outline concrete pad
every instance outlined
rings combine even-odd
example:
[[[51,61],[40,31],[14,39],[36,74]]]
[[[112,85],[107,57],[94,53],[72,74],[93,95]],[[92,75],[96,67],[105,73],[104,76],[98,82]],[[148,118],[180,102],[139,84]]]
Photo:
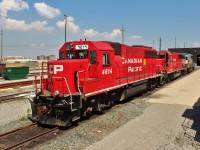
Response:
[[[13,121],[23,118],[21,117],[25,117],[29,114],[31,114],[31,105],[29,99],[25,98],[17,100],[16,100],[3,103],[0,104],[0,125],[2,125],[11,121]]]
[[[190,106],[193,106],[200,96],[200,69],[199,69],[180,79],[178,79],[174,81],[165,87],[151,95],[150,97],[149,95],[149,102],[156,103],[175,104]]]
[[[154,104],[148,108],[142,116],[135,119],[129,122],[125,125],[116,130],[112,133],[98,142],[85,149],[88,150],[152,150],[159,149],[160,145],[164,145],[164,144],[168,143],[172,136],[175,137],[177,133],[178,133],[182,130],[181,124],[184,120],[185,119],[181,117],[186,108],[186,106],[175,105],[159,104]]]
[[[177,136],[181,133],[183,129],[182,125],[185,118],[182,116],[187,109],[192,107],[199,99],[200,95],[200,70],[198,70],[183,78],[173,82],[162,89],[157,91],[149,97],[149,102],[152,102],[152,105],[145,110],[144,114],[137,118],[129,122],[123,126],[116,130],[106,137],[105,137],[100,141],[86,148],[86,150],[147,150],[157,150],[162,149],[164,145],[169,145],[170,149],[177,149],[177,147],[173,147],[174,142]],[[184,149],[195,149],[189,145]],[[179,150],[184,148],[178,148]]]

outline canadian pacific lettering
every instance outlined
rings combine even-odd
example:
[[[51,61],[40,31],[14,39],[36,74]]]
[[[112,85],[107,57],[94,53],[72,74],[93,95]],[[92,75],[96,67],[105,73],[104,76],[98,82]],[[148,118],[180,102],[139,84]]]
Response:
[[[128,72],[138,72],[142,71],[142,66],[133,67],[129,66],[128,68]]]
[[[123,64],[129,64],[142,63],[142,59],[140,58],[129,58],[125,59],[122,63]]]

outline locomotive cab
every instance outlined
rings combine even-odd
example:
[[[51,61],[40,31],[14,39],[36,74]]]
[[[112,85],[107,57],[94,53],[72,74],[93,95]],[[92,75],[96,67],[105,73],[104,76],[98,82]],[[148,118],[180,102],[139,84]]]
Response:
[[[195,66],[194,68],[193,57],[193,55],[188,53],[182,53],[184,57],[185,71],[185,73],[188,73],[194,70]]]

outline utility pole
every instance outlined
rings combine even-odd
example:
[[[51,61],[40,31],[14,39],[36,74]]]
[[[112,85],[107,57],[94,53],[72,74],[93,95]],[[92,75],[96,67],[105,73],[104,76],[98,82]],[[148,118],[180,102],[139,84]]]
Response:
[[[1,29],[1,62],[3,62],[3,31]]]
[[[125,31],[122,24],[122,29],[120,30],[122,34],[122,44],[124,44],[124,33]]]
[[[65,42],[66,44],[66,40],[67,28],[67,17],[69,16],[65,15],[64,14],[65,22]]]
[[[184,49],[185,47],[185,41],[184,43]]]
[[[175,38],[175,49],[176,47],[176,36]]]
[[[161,43],[162,41],[160,36],[159,43],[159,50],[161,50]]]

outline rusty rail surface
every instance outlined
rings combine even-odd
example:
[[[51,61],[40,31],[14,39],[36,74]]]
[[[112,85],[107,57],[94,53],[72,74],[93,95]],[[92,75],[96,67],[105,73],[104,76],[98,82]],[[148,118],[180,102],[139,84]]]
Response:
[[[23,148],[32,142],[34,142],[40,140],[44,137],[47,137],[47,135],[54,133],[59,131],[59,127],[49,128],[38,127],[37,123],[33,123],[33,124],[28,125],[14,130],[12,131],[7,132],[0,135],[0,149],[7,150],[12,149]]]
[[[13,88],[21,86],[25,86],[30,85],[36,83],[32,80],[30,80],[26,81],[16,82],[8,83],[0,84],[0,89],[9,88]],[[36,81],[37,84],[41,82],[40,81],[39,79],[37,80]]]
[[[30,93],[34,91],[25,91],[23,92],[17,93],[5,95],[0,95],[0,103],[7,101],[14,100],[26,97],[28,93],[29,94],[32,94]],[[26,95],[23,95],[24,94]]]
[[[28,76],[40,76],[40,73],[38,72],[34,72],[36,73],[29,73]],[[44,72],[44,75],[47,75],[47,72]]]

